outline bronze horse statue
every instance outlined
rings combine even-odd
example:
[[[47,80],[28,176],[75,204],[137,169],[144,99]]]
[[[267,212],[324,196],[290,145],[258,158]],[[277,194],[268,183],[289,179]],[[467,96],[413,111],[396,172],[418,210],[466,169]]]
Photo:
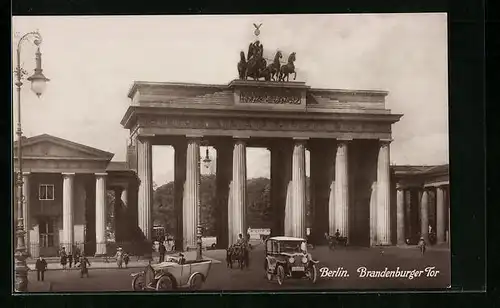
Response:
[[[266,81],[270,81],[270,73],[266,66],[267,66],[267,61],[263,58],[262,54],[262,50],[260,50],[250,58],[247,63],[246,76],[246,77],[250,77],[256,80],[260,79],[260,78],[264,77]]]
[[[240,62],[239,62],[237,67],[238,67],[239,78],[242,80],[246,80],[247,62],[245,58],[245,55],[243,51],[241,51],[240,54]]]
[[[281,66],[280,60],[282,57],[282,53],[279,51],[277,51],[275,55],[274,59],[272,63],[268,65],[266,69],[268,70],[270,75],[270,79],[277,81],[277,79],[278,79]]]
[[[289,81],[289,75],[294,72],[294,81],[296,78],[296,73],[294,63],[296,59],[296,53],[292,52],[288,58],[288,63],[282,66],[281,65],[279,76],[279,81],[285,81],[285,77],[286,77],[286,81]]]

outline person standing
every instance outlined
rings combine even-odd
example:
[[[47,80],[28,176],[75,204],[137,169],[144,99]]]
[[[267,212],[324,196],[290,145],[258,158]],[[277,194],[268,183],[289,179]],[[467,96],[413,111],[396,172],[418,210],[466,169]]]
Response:
[[[159,245],[159,263],[160,263],[164,262],[165,258],[166,248],[163,242],[160,242]]]
[[[65,248],[66,247],[62,247],[62,250],[60,252],[60,263],[64,270],[65,268],[66,270],[67,260],[67,254]]]
[[[37,280],[40,281],[44,281],[44,272],[46,271],[47,267],[47,263],[45,259],[41,256],[40,256],[36,263],[35,267],[37,272]]]
[[[118,268],[122,269],[123,256],[123,252],[121,247],[119,247],[118,246],[117,251],[115,256]]]
[[[72,268],[73,260],[73,254],[71,253],[70,252],[67,256],[68,264],[69,268]]]
[[[129,257],[128,253],[124,252],[123,255],[123,259],[125,266],[125,268],[128,268],[129,258]]]
[[[91,265],[89,261],[85,255],[86,254],[82,254],[80,258],[81,277],[82,279],[84,275],[86,275],[88,279],[89,276],[88,269]]]

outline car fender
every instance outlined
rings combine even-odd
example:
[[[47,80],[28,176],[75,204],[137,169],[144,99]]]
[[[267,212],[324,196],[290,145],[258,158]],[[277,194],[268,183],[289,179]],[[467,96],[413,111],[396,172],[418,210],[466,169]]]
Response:
[[[205,282],[206,277],[201,273],[199,272],[195,272],[191,274],[188,280],[188,283],[186,284],[191,285],[192,278],[196,275],[199,274],[202,276],[203,282]]]
[[[135,277],[141,275],[145,274],[144,273],[144,271],[140,271],[142,272],[138,272],[130,274],[131,277]]]

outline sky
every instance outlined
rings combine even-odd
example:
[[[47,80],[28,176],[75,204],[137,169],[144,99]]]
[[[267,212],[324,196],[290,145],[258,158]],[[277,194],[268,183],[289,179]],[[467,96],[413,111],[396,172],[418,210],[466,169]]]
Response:
[[[447,14],[414,14],[273,15],[111,16],[27,16],[13,17],[13,46],[17,45],[18,38],[15,33],[23,34],[38,29],[44,38],[41,47],[43,72],[51,80],[45,92],[39,99],[32,93],[27,83],[22,90],[22,122],[24,135],[28,137],[45,133],[114,153],[113,161],[124,161],[129,132],[119,124],[130,103],[127,93],[134,81],[183,82],[227,84],[238,76],[237,67],[240,51],[247,51],[249,43],[255,39],[253,23],[262,23],[259,39],[271,57],[278,48],[286,54],[296,51],[297,81],[305,81],[308,86],[320,88],[386,90],[389,94],[386,99],[386,108],[403,116],[399,122],[393,125],[393,141],[391,145],[391,164],[431,165],[448,163],[448,105]],[[153,180],[160,186],[173,179],[173,148],[164,146],[153,146]],[[269,151],[250,147],[247,151],[248,178],[269,176],[270,162]],[[22,46],[21,64],[31,74],[35,66],[35,46],[26,41]],[[210,148],[211,159],[215,158],[216,152]],[[310,156],[306,153],[307,171]]]

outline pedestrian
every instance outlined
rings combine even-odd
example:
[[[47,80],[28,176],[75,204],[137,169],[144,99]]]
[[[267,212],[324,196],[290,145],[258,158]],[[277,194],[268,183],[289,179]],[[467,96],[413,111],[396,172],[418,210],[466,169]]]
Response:
[[[91,265],[89,261],[85,255],[85,254],[82,253],[80,260],[80,262],[79,266],[81,270],[81,277],[82,279],[84,275],[86,275],[88,279],[89,276],[88,267],[92,266]]]
[[[73,254],[72,252],[73,258],[73,260],[75,267],[78,262],[79,262],[79,258],[80,252],[78,248],[78,247],[75,246],[73,250]]]
[[[72,268],[73,260],[73,254],[71,253],[70,252],[67,256],[69,268]]]
[[[65,248],[66,247],[62,247],[62,250],[60,252],[60,263],[64,270],[65,268],[66,270],[67,260],[67,254]]]
[[[44,281],[44,273],[47,268],[47,263],[45,259],[41,256],[39,256],[39,258],[36,262],[35,269],[36,267],[37,275],[37,280],[40,281]]]
[[[129,257],[128,253],[124,252],[123,255],[123,259],[125,266],[125,268],[128,268],[129,258]]]
[[[164,262],[166,250],[166,248],[163,242],[160,242],[159,245],[159,263],[160,263]]]
[[[423,237],[420,237],[420,239],[418,245],[421,251],[421,254],[424,255],[426,250],[426,243]]]
[[[118,268],[122,269],[123,256],[123,252],[121,247],[119,247],[118,246],[117,251],[115,256]]]

